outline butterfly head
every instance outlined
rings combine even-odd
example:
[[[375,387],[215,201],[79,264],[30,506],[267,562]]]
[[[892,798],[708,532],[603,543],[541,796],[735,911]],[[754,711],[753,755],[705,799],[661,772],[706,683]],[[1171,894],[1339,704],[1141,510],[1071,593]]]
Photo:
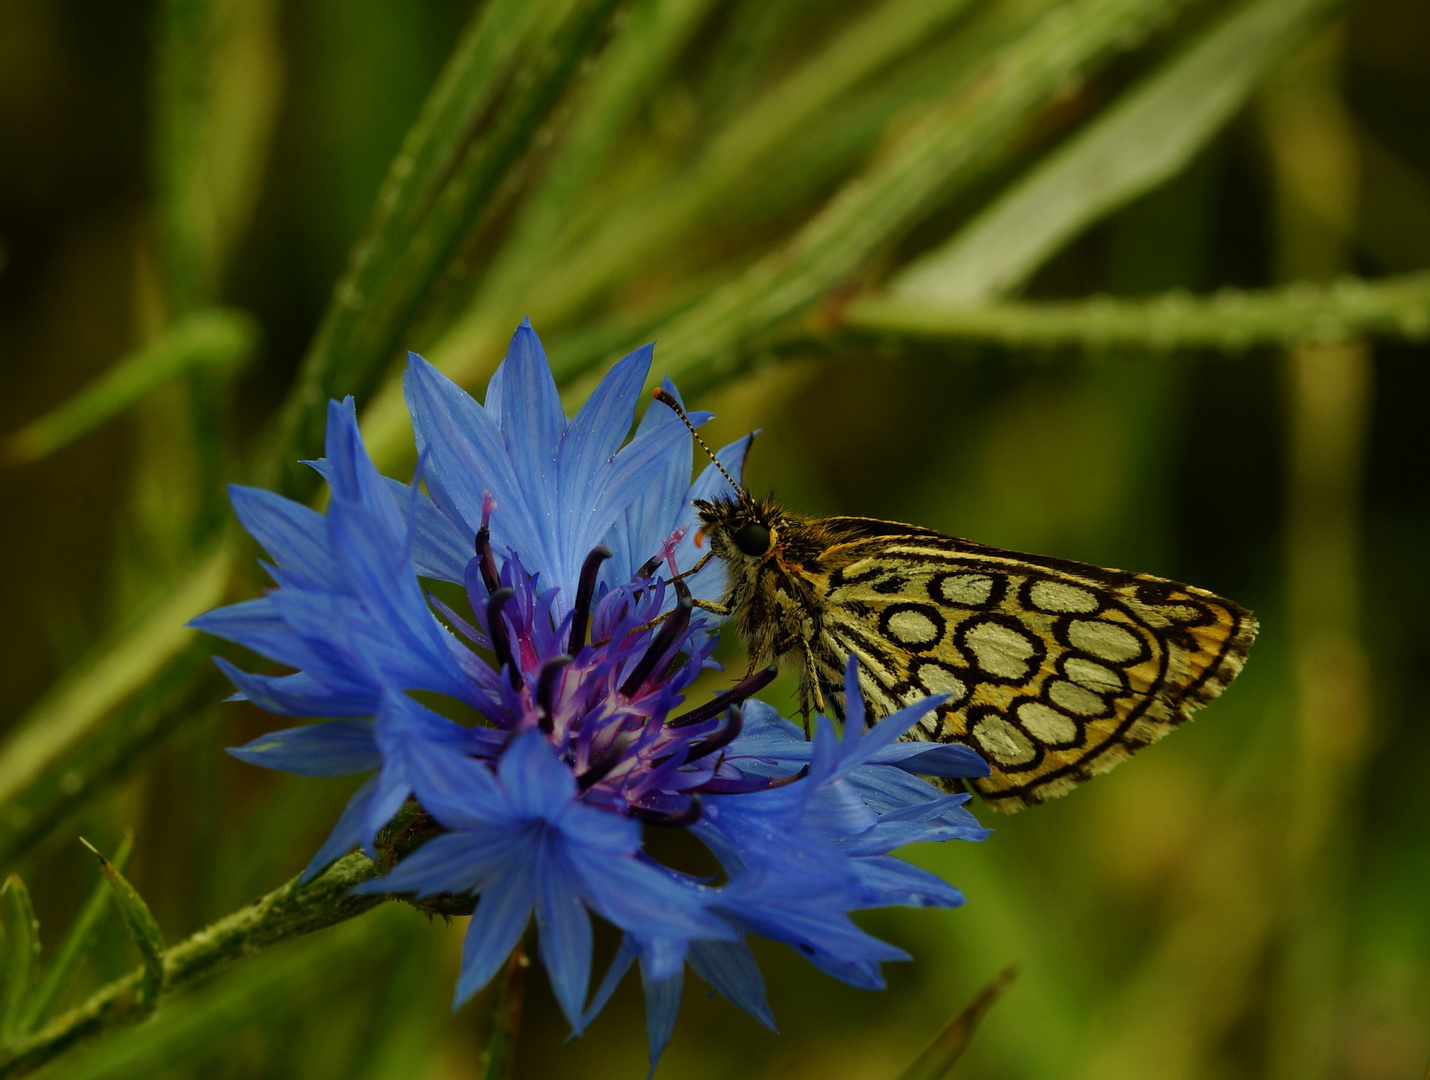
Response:
[[[771,497],[759,502],[753,499],[746,488],[732,477],[701,437],[674,397],[658,387],[653,394],[656,399],[671,408],[690,430],[693,437],[728,483],[733,492],[693,503],[703,523],[696,543],[709,542],[711,553],[729,563],[737,564],[742,561],[761,562],[778,549],[780,528],[784,514]]]
[[[771,557],[780,547],[780,535],[786,516],[774,499],[754,500],[742,488],[736,497],[722,496],[709,500],[698,500],[693,504],[701,520],[701,533],[715,556],[730,564],[759,563]]]

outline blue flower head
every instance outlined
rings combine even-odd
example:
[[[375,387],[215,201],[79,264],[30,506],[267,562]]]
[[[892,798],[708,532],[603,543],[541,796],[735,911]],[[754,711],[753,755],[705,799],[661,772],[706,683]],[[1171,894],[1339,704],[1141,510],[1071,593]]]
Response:
[[[267,735],[230,752],[254,764],[312,776],[369,773],[303,874],[307,879],[353,847],[366,847],[410,799],[441,831],[366,889],[424,896],[449,893],[476,896],[455,999],[459,1005],[487,983],[536,917],[540,957],[566,1017],[579,1034],[637,962],[646,992],[652,1067],[671,1034],[687,964],[723,995],[772,1027],[762,981],[744,937],[753,932],[793,945],[822,969],[857,986],[882,987],[880,963],[907,955],[858,929],[848,912],[883,905],[956,906],[963,898],[944,882],[888,855],[906,842],[985,836],[962,803],[915,776],[985,776],[986,764],[966,748],[897,741],[940,697],[916,704],[866,729],[852,660],[844,738],[821,717],[812,741],[752,696],[774,673],[756,672],[710,702],[685,708],[689,685],[711,662],[716,629],[696,603],[723,591],[718,563],[695,572],[692,501],[729,488],[713,465],[691,483],[691,442],[674,413],[649,409],[627,440],[652,357],[649,345],[618,362],[574,418],[566,418],[539,339],[523,322],[481,405],[414,354],[404,380],[420,457],[412,485],[380,477],[362,445],[352,401],[330,403],[325,458],[312,463],[332,489],[326,515],[258,488],[231,489],[238,517],[271,557],[268,595],[206,613],[193,624],[295,670],[285,675],[252,674],[218,659],[241,696],[278,715],[336,718]],[[642,848],[647,824],[690,829],[722,864],[721,881],[701,882],[657,863]],[[593,912],[623,931],[623,946],[594,994],[590,993]],[[418,690],[453,700],[481,717],[468,727],[414,699]],[[741,474],[748,436],[716,455],[734,477]],[[443,582],[455,606],[429,593],[422,582]]]

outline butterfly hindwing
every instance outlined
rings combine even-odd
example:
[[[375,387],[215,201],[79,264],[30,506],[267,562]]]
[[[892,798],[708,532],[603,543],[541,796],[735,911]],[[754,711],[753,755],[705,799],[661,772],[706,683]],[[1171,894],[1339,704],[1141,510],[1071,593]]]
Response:
[[[811,648],[815,681],[830,711],[843,717],[842,670],[847,656],[858,658],[862,691],[875,719],[932,693],[950,694],[949,700],[911,732],[909,737],[967,744],[989,760],[991,775],[971,782],[994,809],[1015,810],[1061,794],[1161,737],[1221,692],[1241,668],[1257,627],[1249,611],[1205,591],[1163,579],[986,547],[920,529],[863,519],[823,519],[838,542],[825,550],[815,580],[820,618]]]

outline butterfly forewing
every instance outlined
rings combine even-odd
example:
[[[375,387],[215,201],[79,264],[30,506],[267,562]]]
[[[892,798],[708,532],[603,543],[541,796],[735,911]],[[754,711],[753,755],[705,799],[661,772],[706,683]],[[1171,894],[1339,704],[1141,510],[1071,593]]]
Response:
[[[1221,692],[1241,668],[1257,627],[1251,613],[1209,592],[1162,579],[996,549],[922,530],[861,519],[824,519],[832,534],[851,538],[827,548],[814,575],[820,618],[811,646],[815,678],[829,711],[844,716],[842,673],[847,656],[858,658],[862,692],[875,718],[934,693],[951,695],[909,737],[968,744],[989,760],[991,775],[971,782],[993,808],[1012,811],[1063,793],[1167,733]],[[877,535],[879,526],[902,531]]]

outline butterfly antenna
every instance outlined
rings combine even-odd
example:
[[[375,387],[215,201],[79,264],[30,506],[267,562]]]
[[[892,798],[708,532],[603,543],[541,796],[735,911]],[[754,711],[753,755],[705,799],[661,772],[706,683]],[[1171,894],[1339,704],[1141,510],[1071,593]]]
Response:
[[[695,440],[721,474],[742,499],[749,500],[748,492],[743,486],[735,481],[700,435],[674,396],[663,388],[657,387],[653,392],[652,396],[673,410],[689,430]]]

